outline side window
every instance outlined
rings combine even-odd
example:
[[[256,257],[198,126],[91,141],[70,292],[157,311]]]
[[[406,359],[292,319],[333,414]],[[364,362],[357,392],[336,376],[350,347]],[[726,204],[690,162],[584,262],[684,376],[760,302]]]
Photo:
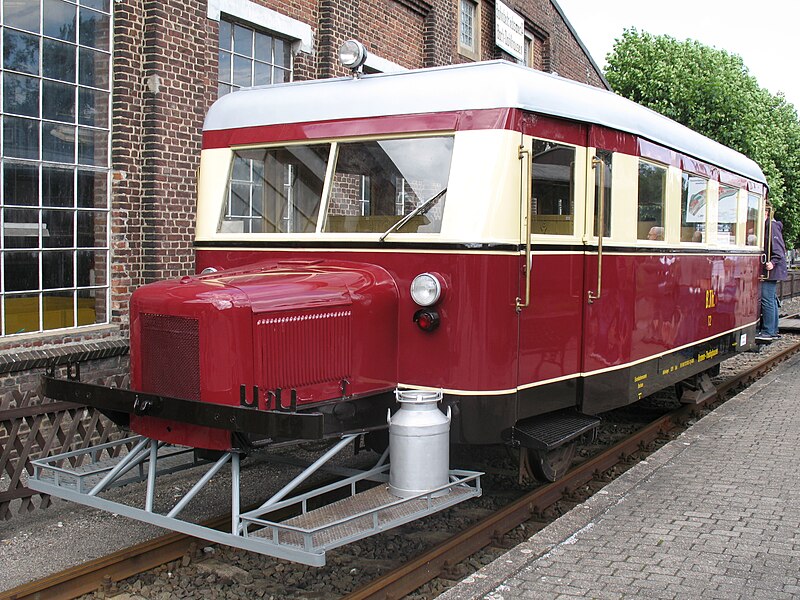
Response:
[[[597,150],[595,157],[601,161],[602,167],[599,165],[595,166],[594,220],[593,229],[594,236],[599,230],[599,220],[601,192],[601,184],[603,189],[602,197],[604,201],[604,212],[603,219],[604,223],[603,232],[603,237],[610,237],[611,233],[611,216],[612,204],[611,200],[612,178],[612,152],[605,150]]]
[[[638,205],[637,238],[641,240],[661,241],[665,240],[664,233],[665,201],[666,193],[666,178],[667,168],[640,160],[638,176]]]
[[[681,202],[681,242],[687,242],[702,243],[706,241],[706,207],[708,187],[708,181],[703,177],[682,173]]]
[[[760,195],[749,192],[747,198],[746,233],[746,245],[751,246],[759,246],[758,233],[759,218],[758,218],[761,199]]]
[[[533,139],[532,206],[532,233],[537,234],[564,235],[574,235],[574,202],[575,186],[574,179],[575,151],[574,147]]]
[[[719,189],[718,215],[717,236],[718,243],[724,245],[731,245],[736,243],[738,195],[739,189],[735,187],[722,184],[720,184]]]

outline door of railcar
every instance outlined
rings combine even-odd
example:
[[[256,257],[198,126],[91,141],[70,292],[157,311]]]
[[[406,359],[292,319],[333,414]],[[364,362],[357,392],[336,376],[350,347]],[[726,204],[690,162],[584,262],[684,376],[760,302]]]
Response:
[[[541,135],[523,136],[520,165],[522,171],[523,193],[529,203],[522,202],[521,269],[519,327],[518,419],[577,405],[578,400],[584,304],[585,300],[582,238],[587,180],[587,151],[580,138],[585,139],[585,132],[572,126],[567,132],[551,126],[548,131],[541,131]],[[530,260],[530,299],[526,307],[527,280],[525,271],[526,260]],[[530,250],[528,256],[526,220],[530,217]],[[541,122],[537,121],[533,126],[534,133],[539,133]]]

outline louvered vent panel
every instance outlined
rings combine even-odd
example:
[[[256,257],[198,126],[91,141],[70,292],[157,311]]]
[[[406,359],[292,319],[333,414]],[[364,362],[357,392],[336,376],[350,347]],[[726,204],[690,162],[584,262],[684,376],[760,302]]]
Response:
[[[141,350],[143,391],[168,396],[196,400],[200,399],[199,328],[197,319],[144,313],[140,315],[141,333]]]
[[[288,389],[328,382],[337,382],[351,376],[351,310],[341,310],[299,315],[262,317],[257,319],[257,353],[264,384],[268,389]]]

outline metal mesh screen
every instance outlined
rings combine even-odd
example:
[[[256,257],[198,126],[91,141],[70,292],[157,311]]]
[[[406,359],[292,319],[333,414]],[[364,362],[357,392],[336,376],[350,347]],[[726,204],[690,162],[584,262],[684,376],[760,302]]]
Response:
[[[199,331],[198,320],[189,318],[151,314],[140,314],[141,331],[142,391],[168,396],[193,400],[200,400]]]

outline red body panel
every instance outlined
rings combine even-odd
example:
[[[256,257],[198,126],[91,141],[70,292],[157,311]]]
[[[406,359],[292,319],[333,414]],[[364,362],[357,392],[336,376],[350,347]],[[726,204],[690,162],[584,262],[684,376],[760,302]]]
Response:
[[[267,390],[295,388],[300,406],[341,397],[343,379],[349,394],[373,394],[402,384],[441,388],[475,396],[496,395],[502,403],[515,389],[599,371],[638,361],[750,324],[757,319],[759,255],[604,254],[602,298],[588,305],[586,292],[596,284],[596,253],[558,252],[533,255],[531,306],[518,313],[513,306],[525,279],[520,254],[398,252],[199,250],[197,254],[197,270],[212,266],[223,269],[217,274],[149,285],[136,292],[132,304],[132,384],[134,388],[169,395],[169,390],[147,389],[142,374],[140,314],[169,315],[196,320],[199,326],[200,400],[238,405],[241,385]],[[131,424],[139,433],[185,445],[221,449],[230,447],[229,433],[134,416]],[[443,297],[436,306],[442,325],[433,333],[422,332],[412,320],[418,307],[410,298],[410,281],[424,271],[436,271],[445,281]],[[258,402],[266,410],[270,398],[266,393]],[[575,405],[582,403],[576,387]]]
[[[396,371],[397,289],[391,276],[376,266],[335,261],[266,261],[262,254],[258,264],[217,274],[154,284],[138,289],[131,302],[131,382],[133,389],[173,396],[169,381],[160,389],[148,389],[142,370],[142,331],[139,315],[168,315],[197,322],[199,331],[200,401],[236,405],[240,403],[240,386],[245,385],[249,394],[254,384],[265,392],[283,386],[288,378],[296,392],[299,406],[341,396],[342,379],[346,379],[348,394],[367,394],[394,387],[397,377]],[[131,425],[138,433],[180,444],[216,449],[229,448],[230,436],[227,432],[132,415]],[[261,395],[258,406],[265,410],[267,397]],[[288,406],[288,389],[282,404]],[[184,374],[176,372],[176,381]]]

